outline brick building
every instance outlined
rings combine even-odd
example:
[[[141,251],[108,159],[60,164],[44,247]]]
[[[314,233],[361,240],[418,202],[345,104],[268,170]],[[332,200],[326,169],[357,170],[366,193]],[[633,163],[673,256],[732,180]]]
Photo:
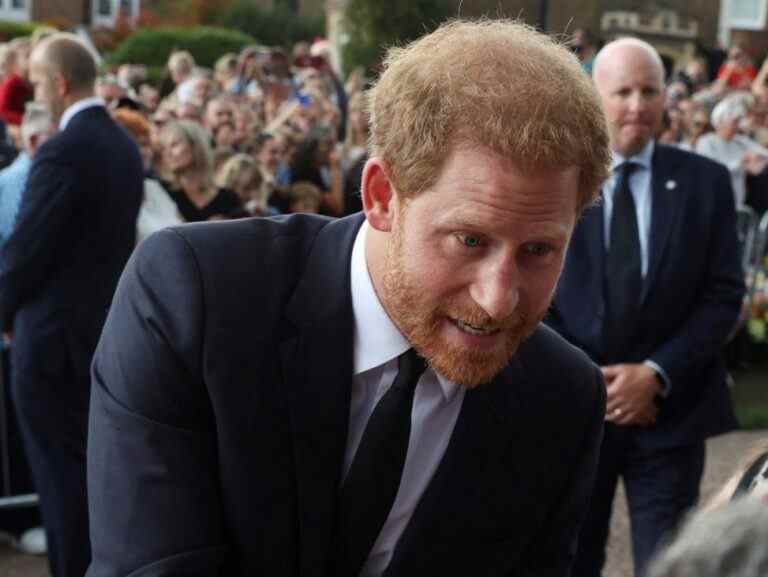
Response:
[[[65,22],[74,25],[113,26],[120,11],[132,18],[137,18],[140,12],[141,0],[0,0],[0,20],[55,22]]]

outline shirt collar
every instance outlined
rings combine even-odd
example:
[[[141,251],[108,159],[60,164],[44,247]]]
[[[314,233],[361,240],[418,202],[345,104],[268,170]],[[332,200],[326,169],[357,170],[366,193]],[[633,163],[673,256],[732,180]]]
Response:
[[[354,372],[355,376],[393,360],[412,346],[395,325],[381,303],[376,293],[368,271],[366,251],[366,240],[369,226],[366,220],[361,227],[354,242],[351,260],[351,292],[354,323]],[[450,401],[459,390],[460,385],[452,382],[435,372],[445,398]]]
[[[655,147],[655,140],[650,140],[638,153],[628,158],[623,156],[617,152],[614,152],[611,163],[611,172],[613,173],[617,167],[625,162],[630,161],[639,165],[646,170],[650,170],[653,155]]]
[[[102,99],[94,96],[80,100],[74,103],[67,108],[62,115],[59,124],[59,130],[63,131],[75,115],[84,110],[91,107],[100,106],[104,107],[105,103]]]

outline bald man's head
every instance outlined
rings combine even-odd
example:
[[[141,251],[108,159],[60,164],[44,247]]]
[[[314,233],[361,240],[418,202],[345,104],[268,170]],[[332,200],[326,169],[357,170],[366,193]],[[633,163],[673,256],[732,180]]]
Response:
[[[626,158],[640,152],[655,135],[660,126],[664,108],[664,69],[661,59],[656,51],[650,44],[635,38],[624,38],[607,44],[596,57],[593,69],[593,77],[602,101],[609,126],[612,149]]]
[[[97,71],[96,59],[91,50],[74,35],[61,33],[57,33],[41,41],[33,50],[30,63],[30,79],[35,89],[35,99],[46,104],[51,111],[55,119],[58,119],[65,109],[75,102],[93,95]]]

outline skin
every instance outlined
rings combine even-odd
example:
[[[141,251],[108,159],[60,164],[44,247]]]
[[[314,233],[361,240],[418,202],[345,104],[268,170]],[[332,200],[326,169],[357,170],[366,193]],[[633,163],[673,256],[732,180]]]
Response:
[[[282,143],[276,138],[271,138],[264,143],[258,153],[257,160],[261,167],[268,172],[273,173],[277,168],[281,160],[283,151]]]
[[[602,101],[608,123],[611,146],[614,151],[626,157],[636,154],[649,142],[660,126],[664,108],[663,69],[646,47],[627,40],[618,40],[606,46],[597,57],[594,70],[595,83]],[[606,420],[619,425],[651,425],[655,420],[657,411],[654,400],[661,389],[661,384],[652,368],[642,363],[625,363],[601,367],[607,387],[607,403]]]
[[[413,198],[404,201],[389,176],[388,164],[380,158],[369,159],[364,170],[362,184],[363,205],[370,227],[366,248],[369,271],[375,290],[388,314],[412,345],[446,378],[472,388],[489,381],[503,369],[521,341],[529,335],[548,308],[575,222],[579,171],[574,167],[530,173],[521,171],[511,160],[485,148],[464,146],[453,148],[436,183]],[[483,334],[472,334],[462,322],[484,330]]]
[[[617,41],[608,45],[602,50],[595,63],[594,74],[595,83],[601,98],[608,122],[610,139],[613,150],[625,156],[631,156],[639,152],[657,132],[662,120],[665,98],[663,84],[663,70],[645,49],[630,43]]]
[[[222,124],[227,124],[234,123],[234,114],[232,108],[229,103],[219,100],[211,100],[206,107],[205,119],[205,123],[209,130],[214,131],[219,128]]]
[[[192,147],[182,135],[178,134],[171,134],[163,148],[163,153],[164,161],[169,170],[178,174],[182,172],[192,164],[193,160],[193,154]]]

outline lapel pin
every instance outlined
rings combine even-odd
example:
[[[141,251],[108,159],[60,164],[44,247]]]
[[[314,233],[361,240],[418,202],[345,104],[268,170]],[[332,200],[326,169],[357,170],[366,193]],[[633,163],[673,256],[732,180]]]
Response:
[[[677,185],[676,181],[672,180],[667,180],[665,184],[665,188],[668,190],[673,190],[675,189]]]

